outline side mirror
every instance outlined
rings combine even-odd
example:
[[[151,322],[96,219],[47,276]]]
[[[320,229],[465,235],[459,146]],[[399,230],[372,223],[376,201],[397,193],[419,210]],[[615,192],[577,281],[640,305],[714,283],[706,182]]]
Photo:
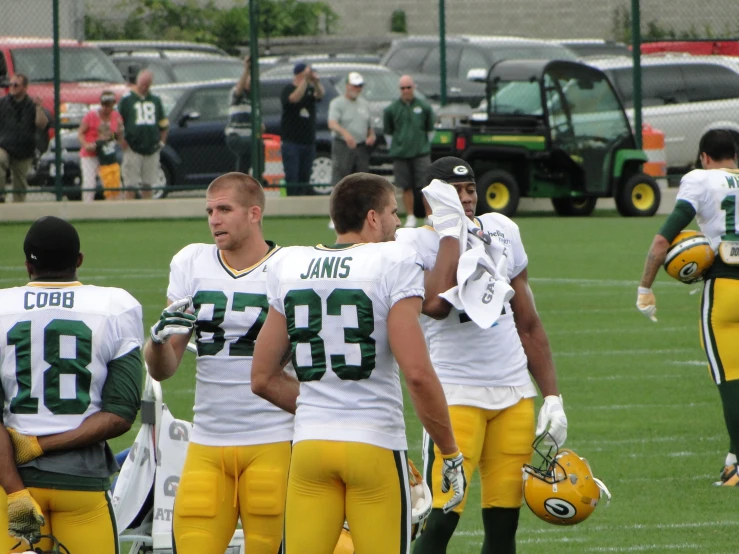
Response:
[[[200,119],[200,113],[196,111],[190,111],[192,112],[187,112],[183,114],[180,118],[178,123],[180,127],[186,127],[188,121],[192,121]]]
[[[468,71],[467,76],[467,80],[473,82],[486,82],[487,78],[488,71],[483,68],[474,68],[469,70]]]

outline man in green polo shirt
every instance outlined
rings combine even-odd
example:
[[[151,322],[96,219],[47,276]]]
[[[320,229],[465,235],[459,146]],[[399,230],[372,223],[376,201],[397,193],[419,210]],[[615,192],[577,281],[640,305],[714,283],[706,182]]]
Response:
[[[426,184],[426,174],[430,165],[430,136],[434,129],[435,116],[431,107],[425,102],[415,96],[415,85],[411,76],[403,75],[400,79],[400,97],[384,110],[384,133],[390,146],[389,153],[393,160],[395,185],[403,189],[403,202],[407,215],[405,227],[416,227],[417,219],[414,213],[414,192],[417,188]]]
[[[159,153],[166,141],[169,123],[160,98],[149,91],[154,78],[150,70],[143,70],[138,74],[135,86],[119,102],[118,109],[123,119],[124,129],[122,176],[126,191],[126,198],[131,199],[135,198],[135,189],[141,188],[142,198],[152,198],[151,186],[156,182],[159,170]]]

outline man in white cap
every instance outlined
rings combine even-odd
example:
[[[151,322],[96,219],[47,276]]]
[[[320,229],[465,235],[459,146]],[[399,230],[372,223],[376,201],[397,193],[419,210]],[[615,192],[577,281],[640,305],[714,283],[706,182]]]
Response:
[[[334,98],[330,103],[329,108],[328,125],[332,132],[333,139],[332,146],[332,160],[333,164],[332,183],[334,185],[345,176],[355,172],[368,172],[369,164],[369,148],[373,146],[376,138],[371,122],[369,104],[361,95],[365,81],[359,72],[350,72],[347,77],[344,95]]]

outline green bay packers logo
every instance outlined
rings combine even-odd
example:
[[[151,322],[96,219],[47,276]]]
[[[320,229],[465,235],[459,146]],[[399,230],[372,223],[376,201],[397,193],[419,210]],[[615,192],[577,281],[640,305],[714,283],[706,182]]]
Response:
[[[452,171],[456,175],[462,176],[468,174],[468,170],[465,166],[459,165],[454,167]]]
[[[575,516],[577,512],[575,507],[570,503],[563,499],[559,498],[549,498],[544,503],[544,507],[548,513],[557,518],[564,519],[569,519]]]
[[[679,270],[679,276],[680,280],[684,280],[692,278],[698,270],[698,264],[695,262],[689,262]]]

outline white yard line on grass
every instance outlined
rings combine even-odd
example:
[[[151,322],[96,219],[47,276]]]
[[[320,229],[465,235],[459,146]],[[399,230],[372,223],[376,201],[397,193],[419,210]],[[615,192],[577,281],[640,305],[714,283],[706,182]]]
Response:
[[[584,527],[570,527],[566,528],[553,526],[549,528],[531,529],[520,529],[517,536],[523,537],[534,535],[544,535],[555,534],[560,535],[567,532],[576,533],[587,533],[593,536],[593,540],[598,540],[598,537],[592,532],[609,531],[616,531],[620,532],[629,531],[642,531],[691,529],[702,528],[735,527],[739,524],[739,520],[728,520],[713,522],[692,522],[665,524],[645,524],[623,525],[592,525]],[[475,530],[473,531],[461,531],[454,534],[456,535],[471,536],[483,536],[483,530]]]
[[[582,329],[569,330],[555,329],[546,331],[549,336],[570,335],[579,335],[602,334],[614,335],[633,334],[643,335],[645,332],[644,328],[637,326],[627,328],[603,328],[605,327]],[[671,332],[694,331],[695,326],[674,326],[672,327],[658,327],[659,332]]]
[[[587,549],[588,552],[638,552],[651,551],[670,552],[676,550],[694,550],[704,548],[700,545],[687,543],[681,544],[654,544],[625,547],[592,547]]]
[[[625,404],[621,405],[617,404],[609,405],[599,405],[569,407],[569,409],[574,409],[584,411],[619,410],[648,409],[656,409],[663,410],[676,409],[683,410],[687,408],[715,406],[716,402],[693,402],[695,403],[679,404],[658,404],[654,403],[642,404]]]
[[[695,353],[696,349],[621,349],[617,350],[590,350],[555,352],[552,354],[556,357],[594,356],[623,356],[632,355],[636,356],[647,355],[669,355],[685,353]]]

